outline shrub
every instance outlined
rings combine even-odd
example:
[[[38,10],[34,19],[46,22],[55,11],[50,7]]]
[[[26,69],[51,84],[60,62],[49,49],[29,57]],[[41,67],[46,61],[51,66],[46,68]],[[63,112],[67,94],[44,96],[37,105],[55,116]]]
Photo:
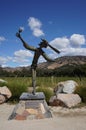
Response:
[[[40,87],[35,90],[38,92],[43,92],[45,94],[45,98],[48,104],[50,98],[53,94],[53,92],[50,88]]]
[[[7,82],[0,82],[0,87],[7,86]]]
[[[9,80],[8,84],[7,85],[7,86],[10,90],[12,93],[12,98],[11,96],[10,101],[15,102],[13,101],[18,101],[20,96],[22,93],[27,91],[27,86],[28,88],[27,84],[24,83],[26,82],[22,82],[24,81],[18,78],[19,79],[12,78],[14,79]]]
[[[83,99],[81,100],[86,103],[86,87],[82,86],[78,86],[80,87],[77,87],[76,91],[74,92],[80,95],[79,96]]]

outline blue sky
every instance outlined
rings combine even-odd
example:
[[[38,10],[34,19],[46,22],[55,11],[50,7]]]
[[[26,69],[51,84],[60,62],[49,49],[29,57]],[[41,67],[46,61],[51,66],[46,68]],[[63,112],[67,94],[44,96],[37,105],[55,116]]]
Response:
[[[21,35],[27,43],[33,46],[37,47],[41,40],[39,39],[44,38],[50,43],[50,44],[56,48],[57,48],[62,52],[59,54],[57,54],[53,51],[48,48],[43,50],[53,59],[54,58],[59,58],[57,57],[68,55],[68,56],[73,55],[85,55],[86,57],[86,0],[0,0],[0,65],[3,67],[7,66],[11,67],[22,66],[27,66],[31,64],[33,56],[33,52],[26,50],[23,46],[21,42],[15,35],[19,28],[20,27],[22,27],[23,31]],[[41,58],[40,56],[39,62],[41,62],[45,61],[42,56]]]

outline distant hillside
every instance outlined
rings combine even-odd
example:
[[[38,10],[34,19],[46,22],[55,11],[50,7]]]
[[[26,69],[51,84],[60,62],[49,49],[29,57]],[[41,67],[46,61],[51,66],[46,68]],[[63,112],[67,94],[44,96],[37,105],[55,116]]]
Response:
[[[56,76],[77,76],[81,79],[82,76],[84,76],[85,78],[86,74],[86,56],[63,56],[65,57],[60,57],[56,59],[55,58],[55,62],[45,62],[38,64],[37,71],[37,76],[53,76],[51,75]],[[0,66],[0,77],[29,77],[27,76],[31,77],[32,75],[30,67],[31,68],[30,66],[27,67],[23,67],[9,68],[11,67],[1,68]]]
[[[63,56],[65,57],[60,57],[56,59],[55,58],[55,62],[45,62],[38,64],[38,68],[41,69],[52,69],[52,70],[56,69],[60,68],[59,69],[65,66],[72,66],[70,65],[74,66],[78,65],[82,65],[86,64],[86,56]],[[22,71],[22,69],[26,68],[27,70],[30,69],[30,66],[26,67],[19,67],[13,68],[7,67],[2,69],[9,72],[11,72],[9,71],[13,72],[17,70],[20,71]]]
[[[55,60],[57,62],[46,62],[38,64],[38,68],[43,68],[50,69],[54,69],[62,67],[68,65],[74,65],[74,66],[78,65],[82,65],[86,64],[86,56],[63,56],[65,57],[60,57]]]

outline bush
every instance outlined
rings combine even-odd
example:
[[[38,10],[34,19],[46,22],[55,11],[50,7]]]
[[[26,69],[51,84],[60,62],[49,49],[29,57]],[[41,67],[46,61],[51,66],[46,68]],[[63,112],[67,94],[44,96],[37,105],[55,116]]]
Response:
[[[45,94],[45,98],[48,104],[50,98],[53,94],[53,92],[50,88],[40,87],[35,90],[38,92],[43,92]]]
[[[11,81],[10,79],[7,85],[7,86],[10,90],[12,94],[12,98],[11,96],[10,101],[15,102],[15,101],[19,101],[19,98],[22,93],[27,91],[27,86],[28,88],[27,84],[24,84],[26,83],[22,81],[24,80],[18,79],[13,78]]]
[[[86,103],[86,87],[82,86],[79,86],[79,88],[78,86],[75,92],[75,93],[79,94],[79,95],[82,99],[83,102]]]
[[[0,87],[7,86],[7,83],[5,82],[0,82]]]

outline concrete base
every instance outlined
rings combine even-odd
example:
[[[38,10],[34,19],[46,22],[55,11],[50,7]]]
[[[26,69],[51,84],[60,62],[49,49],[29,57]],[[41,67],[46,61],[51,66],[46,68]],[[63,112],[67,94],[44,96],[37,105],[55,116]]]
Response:
[[[11,119],[20,120],[34,119],[38,119],[51,118],[52,116],[51,112],[50,112],[47,104],[45,100],[45,96],[43,92],[36,92],[36,94],[34,95],[31,93],[22,93],[21,97],[20,95],[20,100],[19,102],[15,107],[13,111],[8,120],[13,120]]]
[[[22,100],[44,100],[45,98],[45,96],[43,92],[36,92],[36,94],[35,95],[31,93],[24,93],[26,92],[22,93],[22,94],[19,99]]]
[[[11,119],[20,120],[28,120],[37,119],[52,118],[52,116],[51,112],[50,112],[47,104],[45,100],[21,100],[15,107],[13,111],[8,120],[13,120]]]

